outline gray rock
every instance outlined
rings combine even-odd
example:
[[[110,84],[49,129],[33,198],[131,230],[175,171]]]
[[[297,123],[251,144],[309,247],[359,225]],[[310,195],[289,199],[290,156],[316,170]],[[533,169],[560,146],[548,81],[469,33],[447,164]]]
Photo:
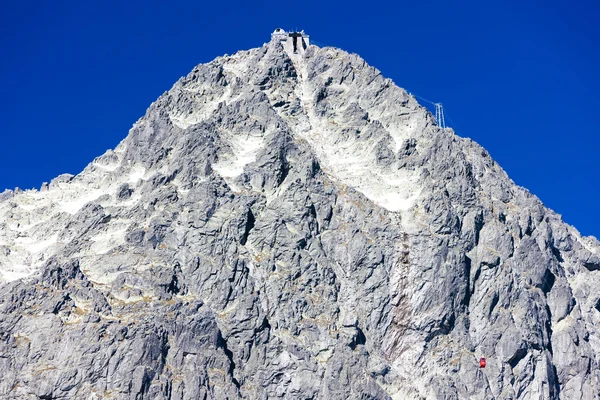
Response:
[[[96,159],[78,176],[60,175],[41,191],[5,192],[0,196],[0,270],[4,283],[0,288],[0,397],[10,399],[240,399],[452,399],[475,398],[522,399],[596,399],[600,390],[600,301],[596,293],[600,280],[600,243],[582,236],[526,190],[515,185],[482,147],[436,125],[434,117],[404,90],[396,86],[358,56],[336,49],[311,46],[296,55],[289,52],[276,39],[261,47],[199,65],[152,104],[119,146]],[[479,369],[479,357],[487,357],[486,369]]]

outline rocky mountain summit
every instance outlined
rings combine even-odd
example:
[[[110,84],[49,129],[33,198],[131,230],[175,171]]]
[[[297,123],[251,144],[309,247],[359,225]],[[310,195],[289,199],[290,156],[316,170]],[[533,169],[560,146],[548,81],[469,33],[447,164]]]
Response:
[[[526,190],[515,185],[480,145],[437,126],[431,114],[406,92],[358,56],[333,48],[309,45],[294,53],[278,36],[263,46],[197,66],[152,104],[118,147],[97,158],[76,176],[62,175],[37,191],[5,191],[0,198],[0,399],[599,399],[600,388],[600,244],[594,237],[583,237]],[[487,367],[479,368],[479,357],[487,357]]]

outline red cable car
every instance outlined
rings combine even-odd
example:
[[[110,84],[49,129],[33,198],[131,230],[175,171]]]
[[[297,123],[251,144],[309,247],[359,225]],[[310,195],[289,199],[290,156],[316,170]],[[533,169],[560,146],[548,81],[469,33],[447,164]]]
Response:
[[[480,358],[479,363],[480,368],[485,368],[486,366],[486,358],[482,358],[484,357]]]

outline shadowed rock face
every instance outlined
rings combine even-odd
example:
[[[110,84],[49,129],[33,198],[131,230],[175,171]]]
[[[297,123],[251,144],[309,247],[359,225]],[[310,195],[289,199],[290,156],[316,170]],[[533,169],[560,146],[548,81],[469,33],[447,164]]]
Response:
[[[0,196],[0,308],[0,397],[10,399],[422,399],[596,399],[599,392],[600,245],[595,238],[583,237],[531,194],[513,183],[480,145],[437,127],[431,115],[409,95],[359,57],[334,48],[309,47],[303,55],[288,54],[275,40],[267,45],[200,65],[152,104],[119,146],[93,161],[79,176],[62,175],[40,191],[6,192]],[[478,357],[487,357],[486,369],[479,369]]]

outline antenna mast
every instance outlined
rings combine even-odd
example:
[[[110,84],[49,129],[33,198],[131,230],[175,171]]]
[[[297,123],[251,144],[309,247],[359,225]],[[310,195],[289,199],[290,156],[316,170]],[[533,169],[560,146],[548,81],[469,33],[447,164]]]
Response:
[[[413,93],[410,93],[411,95],[424,101],[435,106],[435,116],[436,122],[439,127],[443,129],[446,129],[445,119],[444,114],[442,103],[438,102],[433,102],[424,98],[421,97]]]
[[[442,103],[432,103],[435,105],[436,113],[436,122],[439,124],[437,125],[443,129],[445,129],[446,128]]]

